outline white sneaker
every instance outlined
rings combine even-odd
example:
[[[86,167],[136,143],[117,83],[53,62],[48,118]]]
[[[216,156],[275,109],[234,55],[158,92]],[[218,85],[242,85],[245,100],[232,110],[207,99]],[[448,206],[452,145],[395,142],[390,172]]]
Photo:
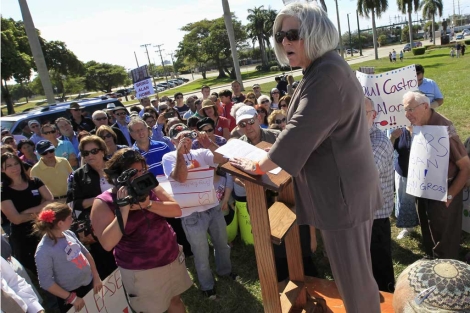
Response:
[[[409,229],[406,228],[402,230],[397,237],[398,240],[400,240],[404,238],[405,237],[410,235],[410,233]]]

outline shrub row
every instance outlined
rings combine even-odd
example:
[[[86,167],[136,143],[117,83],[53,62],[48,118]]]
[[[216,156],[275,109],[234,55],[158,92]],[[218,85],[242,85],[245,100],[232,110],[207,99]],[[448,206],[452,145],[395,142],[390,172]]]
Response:
[[[426,48],[424,47],[420,47],[416,48],[413,48],[412,51],[413,55],[421,55],[425,54]]]

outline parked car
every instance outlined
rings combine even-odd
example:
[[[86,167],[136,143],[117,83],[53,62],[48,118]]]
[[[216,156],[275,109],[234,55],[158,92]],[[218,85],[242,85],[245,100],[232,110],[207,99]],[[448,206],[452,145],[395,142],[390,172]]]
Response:
[[[347,49],[346,52],[347,54],[351,54],[351,49]],[[359,53],[359,50],[355,49],[353,49],[353,53]]]
[[[165,90],[167,88],[165,88],[161,86],[158,86],[157,84],[155,92],[156,91],[157,92],[161,92]]]
[[[470,34],[470,30],[468,29],[464,29],[462,32],[463,35],[465,36],[469,36]]]
[[[413,42],[413,48],[422,47],[422,43],[419,41],[417,42]],[[410,46],[410,44],[408,43],[403,47],[403,51],[411,51]]]
[[[127,88],[123,89],[120,89],[116,91],[117,94],[121,94],[122,96],[126,96],[131,94],[132,92],[131,88]]]
[[[189,82],[189,79],[185,78],[178,78],[184,81],[185,82]]]
[[[456,40],[463,40],[465,37],[465,35],[461,34],[460,34],[456,36]]]
[[[170,82],[175,84],[177,86],[182,85],[180,84],[184,83],[176,79],[173,79],[168,81],[170,84]]]

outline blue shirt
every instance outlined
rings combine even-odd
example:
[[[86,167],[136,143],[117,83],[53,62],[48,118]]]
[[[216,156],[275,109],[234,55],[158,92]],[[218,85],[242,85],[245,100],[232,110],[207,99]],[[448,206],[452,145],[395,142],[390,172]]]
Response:
[[[128,145],[131,146],[132,144],[132,143],[129,131],[128,130],[127,124],[123,125],[122,125],[117,121],[116,120],[116,124],[126,138],[128,142]]]
[[[72,144],[68,141],[58,140],[58,144],[55,148],[55,156],[58,157],[62,157],[68,160],[71,154],[76,154]]]
[[[30,140],[32,140],[33,141],[35,145],[40,141],[43,140],[47,140],[41,136],[36,134],[35,132],[30,138]]]
[[[74,135],[71,141],[67,136],[62,136],[63,140],[71,143],[75,151],[75,154],[78,155],[79,153],[79,142],[77,136],[77,135],[74,131]]]
[[[164,173],[162,165],[162,159],[165,154],[171,151],[167,144],[159,141],[150,140],[149,149],[146,151],[140,150],[137,146],[136,142],[132,147],[133,150],[140,152],[142,156],[146,159],[147,166],[149,171],[156,176],[159,175],[163,175]]]
[[[169,137],[163,135],[162,129],[164,124],[158,124],[154,126],[152,130],[152,140],[156,141],[160,141],[166,143],[170,149],[170,151],[172,151],[176,150],[175,146],[174,145]]]
[[[425,94],[429,99],[431,103],[437,99],[443,99],[443,96],[436,82],[431,79],[425,78],[423,78],[423,83],[419,86],[419,90]]]

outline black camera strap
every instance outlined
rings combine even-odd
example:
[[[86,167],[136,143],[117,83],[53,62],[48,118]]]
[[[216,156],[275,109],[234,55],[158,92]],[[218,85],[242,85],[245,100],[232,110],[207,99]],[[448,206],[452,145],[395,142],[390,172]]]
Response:
[[[112,194],[113,201],[117,208],[114,211],[116,217],[118,222],[119,227],[124,237],[126,235],[124,227],[124,224],[121,212],[120,207],[118,204],[117,195],[113,193]]]

